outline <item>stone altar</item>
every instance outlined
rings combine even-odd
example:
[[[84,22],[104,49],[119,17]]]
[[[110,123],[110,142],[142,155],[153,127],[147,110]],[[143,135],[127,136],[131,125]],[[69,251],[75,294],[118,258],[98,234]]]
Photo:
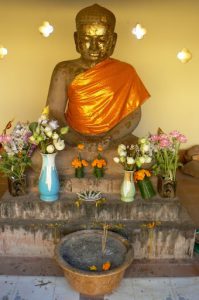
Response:
[[[142,200],[138,194],[135,201],[127,204],[120,201],[119,196],[119,191],[123,175],[121,167],[113,162],[113,158],[116,154],[117,144],[111,143],[102,156],[108,161],[105,177],[99,180],[94,178],[92,174],[92,169],[87,168],[85,178],[81,179],[74,178],[74,170],[71,166],[71,161],[77,154],[77,149],[67,146],[65,151],[58,153],[57,166],[61,182],[60,200],[53,203],[47,203],[40,201],[37,189],[37,184],[41,163],[39,154],[35,153],[33,164],[34,170],[29,175],[29,195],[13,198],[7,192],[0,201],[0,256],[41,257],[52,257],[54,252],[54,246],[62,235],[76,230],[88,228],[101,228],[104,223],[111,224],[111,230],[119,232],[130,240],[134,249],[134,258],[172,259],[187,258],[192,258],[195,238],[195,227],[190,218],[180,203],[178,199],[162,199],[158,196],[149,201]],[[66,76],[68,66],[74,71],[71,63],[61,63],[56,69],[51,82],[48,100],[52,115],[63,121],[66,94],[62,95],[61,111],[57,111],[57,106],[53,99],[59,98],[57,92],[53,90],[55,82],[60,78],[64,93],[65,91]],[[131,134],[129,142],[125,135],[131,133],[139,122],[140,116],[140,108],[125,118],[124,127],[119,130],[114,127],[111,135],[109,131],[105,136],[121,143],[121,138],[123,138],[122,142],[133,143],[134,139]],[[86,64],[81,50],[81,59],[76,60],[75,71],[80,73],[88,69],[111,55],[116,42],[116,34],[114,40],[109,48],[110,38],[100,42],[100,47],[106,50],[110,48],[111,52],[107,52],[101,59],[95,51],[91,53],[88,64]],[[107,201],[99,205],[85,202],[77,206],[76,200],[76,192],[87,189],[100,190],[103,194]],[[96,156],[96,152],[88,149],[82,152],[82,157],[91,159]],[[101,139],[101,134],[96,138],[91,136],[97,144]],[[75,141],[82,141],[77,133]],[[98,35],[93,38],[100,39]],[[135,118],[133,123],[133,113]]]
[[[62,192],[59,200],[53,203],[47,203],[40,201],[37,192],[30,192],[28,196],[12,197],[7,193],[2,198],[0,204],[0,256],[7,256],[32,257],[53,257],[54,249],[54,245],[58,242],[59,238],[70,232],[87,228],[102,228],[103,224],[106,223],[111,225],[110,230],[120,233],[130,240],[134,249],[134,257],[141,259],[147,258],[154,259],[168,259],[191,258],[193,254],[193,250],[195,238],[195,226],[186,211],[181,205],[178,198],[172,199],[162,199],[157,196],[148,201],[142,200],[138,194],[134,202],[130,203],[123,203],[118,199],[118,195],[110,197],[107,201],[99,205],[95,203],[82,202],[79,206],[72,197],[67,197],[67,193]],[[99,184],[103,184],[104,179],[99,180]]]

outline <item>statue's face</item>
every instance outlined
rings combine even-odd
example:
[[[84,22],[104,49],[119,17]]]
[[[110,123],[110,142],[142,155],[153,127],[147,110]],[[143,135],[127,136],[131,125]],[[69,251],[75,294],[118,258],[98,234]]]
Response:
[[[100,62],[112,55],[115,45],[117,37],[116,33],[111,32],[107,30],[107,27],[103,24],[98,23],[96,24],[92,24],[82,25],[78,31],[79,32],[75,32],[75,39],[77,51],[80,53],[82,58],[87,62],[89,62],[95,64]]]

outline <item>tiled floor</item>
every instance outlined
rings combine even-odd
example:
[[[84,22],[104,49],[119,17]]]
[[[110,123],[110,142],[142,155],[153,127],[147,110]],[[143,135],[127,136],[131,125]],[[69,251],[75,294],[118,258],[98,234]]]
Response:
[[[199,277],[173,278],[139,278],[123,279],[118,289],[111,294],[103,297],[88,297],[80,295],[71,289],[63,277],[48,277],[26,276],[0,276],[0,300],[90,300],[94,299],[99,300],[199,300]]]

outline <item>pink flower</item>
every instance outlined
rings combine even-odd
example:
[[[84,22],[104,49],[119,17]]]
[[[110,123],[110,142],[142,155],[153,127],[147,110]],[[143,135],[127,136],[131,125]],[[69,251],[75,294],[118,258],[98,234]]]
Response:
[[[10,142],[12,139],[10,135],[5,135],[4,138],[4,142]]]
[[[160,147],[163,148],[169,148],[171,145],[171,143],[169,139],[167,138],[162,138],[159,143]]]
[[[159,141],[159,135],[151,135],[150,137],[150,141],[155,142]]]
[[[173,138],[177,138],[181,135],[179,131],[175,130],[173,130],[173,131],[169,133],[171,137],[172,136]]]
[[[160,142],[162,140],[169,140],[169,139],[168,135],[163,133],[164,134],[160,134],[159,137]]]
[[[181,143],[186,143],[187,141],[187,139],[185,135],[181,134],[177,137],[177,140]]]

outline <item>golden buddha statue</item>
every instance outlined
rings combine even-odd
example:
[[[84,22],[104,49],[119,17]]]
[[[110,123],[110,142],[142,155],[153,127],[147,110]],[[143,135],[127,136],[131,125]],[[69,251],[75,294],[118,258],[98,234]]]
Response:
[[[80,58],[73,60],[60,62],[56,66],[53,72],[50,85],[47,102],[49,106],[51,115],[60,121],[61,125],[68,124],[70,128],[70,132],[67,136],[67,141],[71,144],[76,144],[80,142],[96,143],[103,142],[117,141],[131,133],[135,129],[139,122],[141,117],[141,104],[150,96],[136,72],[134,68],[130,65],[110,57],[114,50],[117,38],[117,34],[114,31],[116,19],[113,13],[105,8],[95,4],[91,6],[83,9],[76,15],[76,27],[77,31],[74,34],[77,52],[80,54]]]

